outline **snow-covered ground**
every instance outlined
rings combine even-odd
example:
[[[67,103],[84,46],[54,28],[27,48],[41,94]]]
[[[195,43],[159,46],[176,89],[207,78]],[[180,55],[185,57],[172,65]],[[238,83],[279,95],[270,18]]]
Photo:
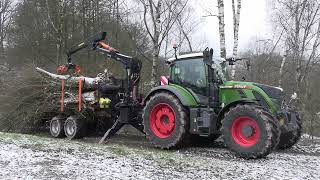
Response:
[[[152,148],[143,136],[132,136],[120,135],[112,139],[109,143],[102,145],[97,144],[98,139],[93,138],[89,138],[79,141],[71,141],[63,139],[54,139],[46,137],[16,134],[0,133],[0,179],[320,179],[320,141],[317,139],[312,143],[304,136],[301,142],[290,150],[275,152],[264,159],[254,160],[246,160],[237,158],[233,155],[218,142],[210,145],[210,147],[191,147],[173,151],[165,151]]]

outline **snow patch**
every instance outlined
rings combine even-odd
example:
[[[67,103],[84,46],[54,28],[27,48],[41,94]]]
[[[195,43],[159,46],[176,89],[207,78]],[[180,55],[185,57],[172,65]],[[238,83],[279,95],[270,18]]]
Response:
[[[121,144],[111,145],[109,144],[103,145],[60,139],[54,139],[27,135],[0,133],[0,179],[46,179],[50,178],[61,179],[320,179],[320,145],[304,143],[304,135],[302,141],[291,150],[281,151],[270,154],[266,159],[252,160],[246,160],[237,158],[225,148],[211,148],[195,147],[187,148],[176,151],[165,151],[152,148],[137,147],[132,148]]]

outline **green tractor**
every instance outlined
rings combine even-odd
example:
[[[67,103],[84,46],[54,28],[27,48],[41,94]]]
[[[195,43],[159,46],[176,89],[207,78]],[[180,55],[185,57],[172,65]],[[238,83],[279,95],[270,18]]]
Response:
[[[251,82],[233,81],[226,81],[223,75],[222,68],[213,58],[213,50],[207,49],[202,53],[187,54],[172,58],[166,61],[170,68],[170,76],[167,83],[152,89],[146,97],[144,101],[143,118],[144,131],[151,143],[160,148],[165,149],[178,148],[193,140],[204,138],[214,140],[221,136],[227,148],[240,157],[247,158],[258,158],[265,157],[275,149],[284,149],[292,147],[300,139],[301,133],[301,120],[297,112],[283,103],[283,90],[280,88]],[[231,58],[225,61],[232,65],[238,60],[237,59]]]

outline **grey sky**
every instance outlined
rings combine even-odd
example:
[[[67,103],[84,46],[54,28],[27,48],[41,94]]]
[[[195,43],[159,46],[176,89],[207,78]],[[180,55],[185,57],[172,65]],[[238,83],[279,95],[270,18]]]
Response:
[[[271,29],[268,17],[267,16],[267,6],[265,0],[242,0],[242,5],[240,21],[239,38],[239,51],[243,51],[258,38],[271,38]],[[206,17],[203,24],[199,27],[199,31],[194,34],[193,38],[196,42],[196,40],[206,39],[209,47],[213,47],[216,53],[219,46],[218,17]],[[232,56],[233,40],[233,22],[231,0],[225,0],[225,24],[226,38],[227,56]],[[213,14],[217,14],[217,0],[194,0],[191,2],[197,13],[200,17],[208,14],[206,11],[210,11]]]
[[[272,38],[271,32],[270,22],[269,24],[270,18],[267,17],[267,6],[266,2],[269,0],[242,0],[242,6],[240,18],[239,37],[239,52],[244,51],[258,39],[265,39]],[[206,47],[214,48],[215,55],[219,55],[219,42],[218,19],[217,17],[204,17],[210,12],[217,15],[217,0],[189,0],[190,6],[194,8],[195,12],[193,16],[199,20],[203,21],[197,28],[193,33],[191,39],[194,50],[202,50]],[[225,26],[226,40],[227,56],[232,56],[233,40],[233,22],[231,0],[224,0],[225,6]],[[137,7],[135,3],[127,3],[128,7],[135,9],[143,9],[141,7]],[[142,17],[137,20],[134,15],[132,21],[141,21]],[[171,43],[175,43],[177,41],[173,38]],[[186,43],[182,46],[185,46],[187,42],[183,42]],[[134,1],[135,0],[131,0],[127,2]]]

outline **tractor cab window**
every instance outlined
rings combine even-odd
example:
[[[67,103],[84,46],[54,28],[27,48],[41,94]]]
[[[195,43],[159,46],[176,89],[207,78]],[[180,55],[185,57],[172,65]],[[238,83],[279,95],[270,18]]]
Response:
[[[227,65],[222,65],[226,63],[219,57],[213,57],[213,63],[214,61],[213,68],[214,70],[215,68],[215,72],[216,72],[219,79],[224,82],[224,80],[225,82],[228,76],[228,72],[226,66]]]
[[[171,74],[170,81],[174,83],[191,89],[196,93],[202,94],[205,95],[206,93],[207,82],[205,65],[203,62],[202,58],[194,58],[192,59],[187,59],[176,61],[172,66],[171,70]]]

